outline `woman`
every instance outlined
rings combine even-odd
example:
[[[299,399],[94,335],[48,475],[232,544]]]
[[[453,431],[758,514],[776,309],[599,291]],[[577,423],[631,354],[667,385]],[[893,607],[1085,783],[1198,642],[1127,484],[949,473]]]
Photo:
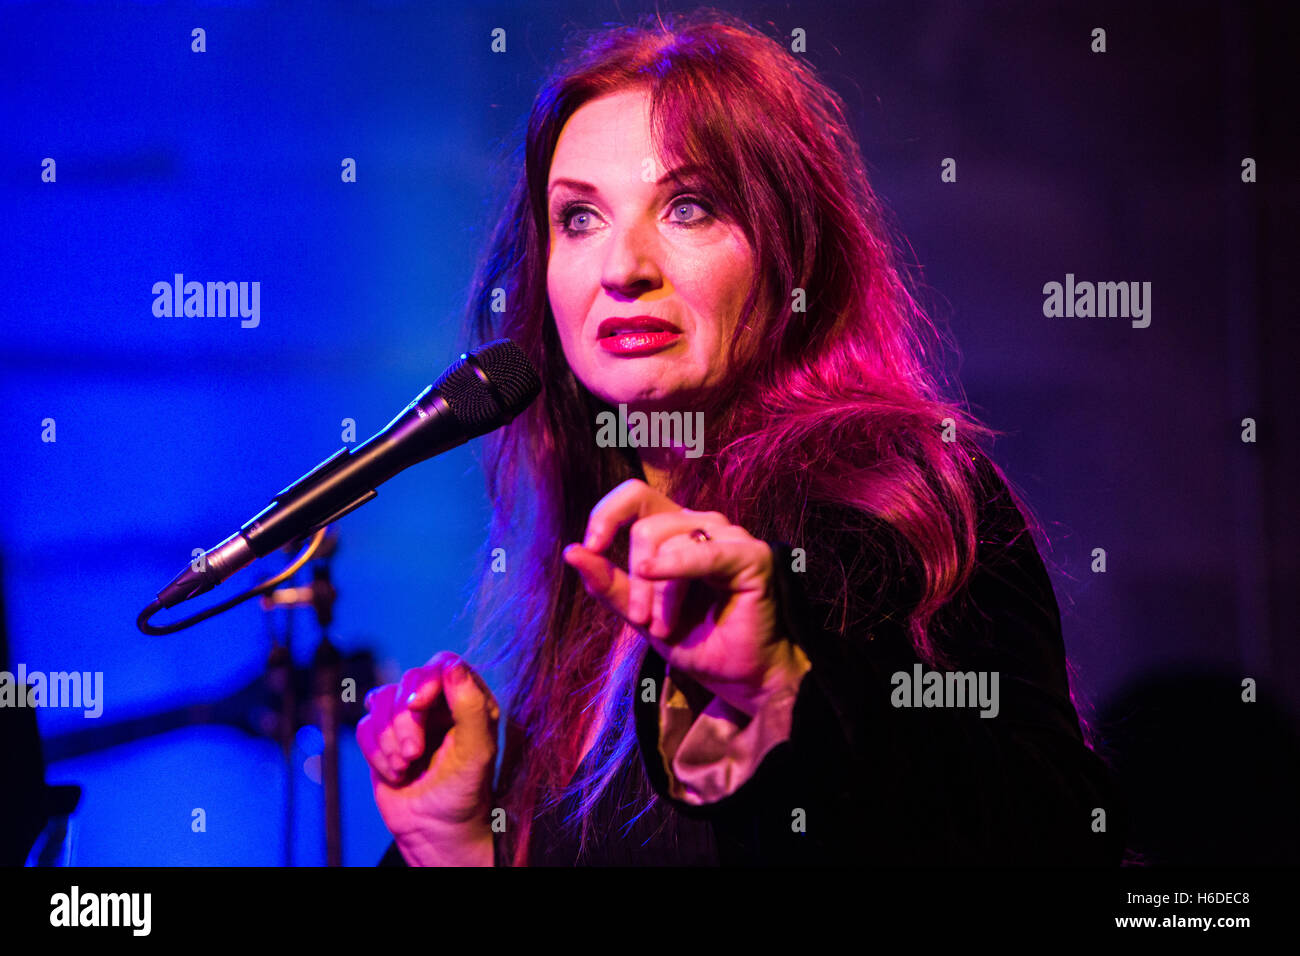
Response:
[[[520,175],[477,278],[470,312],[479,338],[512,337],[542,370],[543,396],[492,442],[485,466],[495,511],[490,546],[506,548],[507,571],[485,574],[475,646],[499,641],[495,661],[511,667],[504,755],[494,783],[499,703],[468,663],[446,652],[372,693],[357,738],[371,766],[376,802],[395,839],[384,862],[400,865],[1119,862],[1122,824],[1108,769],[1085,744],[1070,697],[1057,605],[1019,504],[978,444],[994,434],[943,398],[926,350],[932,328],[908,293],[839,99],[776,42],[729,18],[712,13],[596,33],[549,79],[532,108]],[[607,414],[676,413],[683,426],[703,419],[703,441],[610,441]]]

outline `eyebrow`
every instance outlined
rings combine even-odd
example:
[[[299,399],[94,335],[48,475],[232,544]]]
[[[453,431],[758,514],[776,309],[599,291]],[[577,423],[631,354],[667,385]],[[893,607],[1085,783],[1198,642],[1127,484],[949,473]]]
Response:
[[[681,184],[702,171],[702,167],[695,164],[688,164],[669,171],[656,182],[655,186],[662,186],[669,183],[676,183]],[[552,182],[548,188],[548,197],[558,188],[567,188],[583,194],[598,195],[600,190],[592,184],[582,181],[565,178],[561,178]]]

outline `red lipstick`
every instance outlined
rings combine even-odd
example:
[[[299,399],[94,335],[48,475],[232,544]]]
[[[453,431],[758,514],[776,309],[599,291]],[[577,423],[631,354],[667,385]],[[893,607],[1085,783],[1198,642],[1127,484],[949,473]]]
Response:
[[[598,327],[598,340],[601,347],[610,354],[621,356],[638,356],[652,354],[667,348],[676,343],[682,336],[681,330],[670,322],[652,316],[643,315],[628,317],[614,317],[603,320]]]

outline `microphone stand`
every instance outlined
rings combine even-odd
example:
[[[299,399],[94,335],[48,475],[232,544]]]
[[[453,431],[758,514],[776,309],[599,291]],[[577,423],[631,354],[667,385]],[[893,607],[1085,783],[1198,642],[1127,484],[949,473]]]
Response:
[[[342,867],[341,790],[339,772],[339,731],[341,723],[340,693],[342,677],[342,656],[329,638],[328,631],[333,619],[333,605],[337,595],[330,578],[329,562],[337,550],[337,534],[330,532],[312,566],[312,583],[308,586],[279,588],[262,597],[262,609],[312,607],[322,633],[312,658],[312,687],[313,711],[322,732],[321,779],[324,801],[324,822],[327,866]],[[292,847],[294,776],[292,749],[297,723],[296,705],[291,689],[287,689],[284,701],[286,719],[281,720],[281,741],[289,771],[286,848]],[[292,659],[289,647],[283,646],[283,654],[288,657],[288,688],[292,687]],[[272,658],[278,650],[272,648]]]
[[[313,658],[314,687],[317,714],[323,737],[322,763],[321,768],[324,797],[327,867],[342,867],[341,794],[339,771],[339,725],[341,670],[342,656],[326,635],[326,620],[322,625],[322,634]],[[314,571],[314,588],[320,583],[333,595],[326,566],[318,566]]]
[[[270,618],[267,619],[272,641],[266,667],[266,682],[272,694],[279,696],[281,704],[279,717],[274,720],[275,735],[281,748],[286,783],[284,814],[285,845],[284,850],[284,866],[294,866],[295,821],[296,817],[296,769],[293,758],[294,737],[297,724],[296,684],[292,650],[293,615],[285,616],[284,637],[282,642],[270,626]]]

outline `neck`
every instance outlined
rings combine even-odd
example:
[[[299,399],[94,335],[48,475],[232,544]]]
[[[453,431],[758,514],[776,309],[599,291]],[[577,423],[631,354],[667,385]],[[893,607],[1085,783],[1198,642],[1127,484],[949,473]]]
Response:
[[[666,448],[644,448],[639,450],[639,458],[648,485],[657,491],[667,495],[668,477],[680,458],[676,449]]]
[[[664,494],[668,494],[669,479],[672,472],[683,464],[684,459],[698,457],[704,440],[703,413],[687,402],[677,401],[671,404],[627,403],[628,413],[639,412],[650,416],[660,411],[682,416],[683,434],[678,436],[684,444],[680,446],[658,446],[637,448],[637,454],[648,485]]]

